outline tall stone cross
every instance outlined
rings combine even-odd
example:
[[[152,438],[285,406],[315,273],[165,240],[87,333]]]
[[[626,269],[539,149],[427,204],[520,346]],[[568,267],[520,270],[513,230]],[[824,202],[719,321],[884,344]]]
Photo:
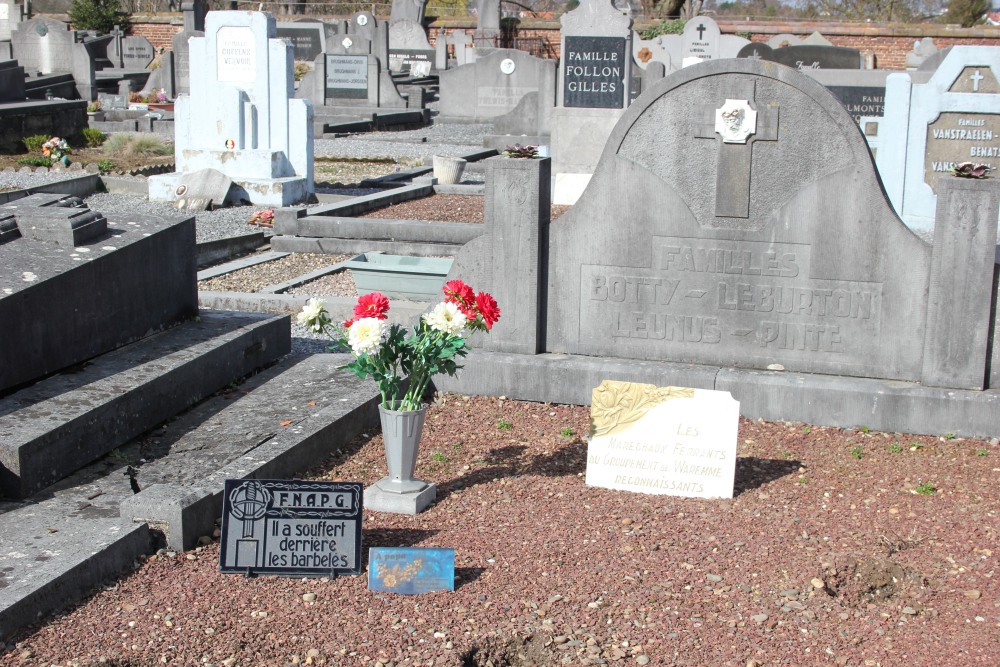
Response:
[[[717,167],[715,216],[720,217],[749,218],[749,207],[753,143],[760,141],[778,141],[779,108],[776,104],[762,106],[754,101],[755,83],[734,86],[731,96],[727,94],[723,104],[706,108],[700,121],[695,124],[694,138],[720,139]]]

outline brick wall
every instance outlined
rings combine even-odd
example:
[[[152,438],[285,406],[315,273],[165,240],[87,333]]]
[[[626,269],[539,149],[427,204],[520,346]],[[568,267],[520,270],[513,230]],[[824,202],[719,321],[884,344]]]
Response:
[[[835,45],[858,49],[864,54],[875,54],[878,69],[900,70],[905,68],[905,58],[916,40],[931,36],[939,49],[955,45],[979,45],[1000,46],[1000,27],[979,26],[968,29],[936,24],[907,25],[889,24],[815,22],[744,22],[720,20],[718,25],[724,34],[750,33],[752,42],[765,42],[775,35],[786,33],[804,38],[817,31]],[[523,19],[518,28],[518,38],[524,41],[524,47],[537,55],[547,54],[554,58],[559,56],[560,26],[559,20]],[[147,17],[134,15],[131,34],[144,36],[157,48],[170,48],[172,36],[184,28],[179,14],[174,17],[159,16]],[[433,47],[441,28],[450,33],[460,28],[472,33],[477,25],[473,19],[438,19],[428,26],[428,38]],[[640,30],[654,23],[638,22],[635,27]]]

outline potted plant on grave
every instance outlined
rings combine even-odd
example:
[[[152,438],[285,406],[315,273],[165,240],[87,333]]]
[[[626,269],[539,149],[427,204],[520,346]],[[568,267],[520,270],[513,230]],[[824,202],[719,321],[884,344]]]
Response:
[[[443,287],[445,299],[423,315],[412,333],[400,325],[388,323],[389,299],[377,292],[360,296],[353,310],[354,317],[339,325],[333,323],[322,300],[310,299],[296,318],[311,331],[328,335],[334,341],[331,349],[351,352],[355,359],[344,367],[362,379],[370,377],[376,382],[381,398],[379,407],[388,471],[388,475],[376,484],[384,492],[403,494],[417,492],[428,484],[413,478],[419,443],[427,408],[422,399],[430,380],[439,373],[453,375],[461,368],[456,362],[468,352],[467,336],[478,331],[489,332],[500,317],[500,310],[494,298],[486,292],[475,293],[473,289],[460,280],[452,280]]]
[[[147,98],[148,106],[149,110],[173,111],[174,107],[174,103],[170,101],[168,96],[164,88],[161,88]]]
[[[86,108],[86,112],[89,120],[98,121],[104,121],[103,105],[99,99],[88,104]]]

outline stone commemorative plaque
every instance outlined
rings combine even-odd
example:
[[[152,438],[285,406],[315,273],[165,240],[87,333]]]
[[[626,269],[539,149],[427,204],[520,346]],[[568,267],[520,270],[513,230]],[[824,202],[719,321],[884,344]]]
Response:
[[[256,46],[254,32],[250,27],[240,26],[224,26],[219,29],[217,37],[217,81],[222,82],[253,82],[256,77]]]
[[[360,483],[271,480],[226,480],[223,501],[223,515],[220,558],[220,571],[224,573],[249,573],[296,576],[309,575],[357,574],[361,572],[361,514],[363,487]]]
[[[374,547],[369,550],[369,590],[405,594],[418,594],[439,591],[453,591],[455,578],[454,549],[446,548],[392,548]]]
[[[436,54],[434,50],[416,49],[389,49],[390,71],[402,73],[408,73],[412,76],[429,76]]]
[[[322,33],[324,29],[322,23],[278,23],[277,28],[277,37],[288,40],[292,44],[295,61],[313,61],[323,50],[323,37]]]
[[[949,175],[950,170],[962,162],[969,162],[988,165],[995,169],[1000,165],[1000,115],[992,114],[944,112],[940,114],[936,120],[927,126],[926,149],[924,180],[936,194],[941,175]]]
[[[368,56],[347,56],[326,54],[326,80],[325,89],[327,98],[354,99],[368,99]]]
[[[733,498],[739,408],[739,404],[728,392],[611,381],[605,381],[592,392],[591,431],[588,445],[586,485],[643,493],[706,498]]]
[[[862,116],[884,117],[884,107],[885,87],[865,86],[827,86],[828,90],[836,97],[858,123]]]
[[[565,36],[565,54],[563,98],[565,107],[598,108],[622,108],[624,103],[626,39],[617,37]]]
[[[130,36],[122,38],[120,44],[121,52],[120,56],[125,70],[143,70],[151,63],[155,56],[155,49],[148,39],[140,36]],[[108,55],[116,63],[119,58],[119,45],[117,40],[112,40],[108,46]]]

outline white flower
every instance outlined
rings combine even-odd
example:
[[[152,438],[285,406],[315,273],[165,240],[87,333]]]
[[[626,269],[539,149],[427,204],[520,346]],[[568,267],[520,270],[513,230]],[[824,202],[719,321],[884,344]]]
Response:
[[[321,321],[325,308],[325,304],[323,300],[310,298],[297,316],[297,320],[300,325],[307,326],[314,331],[322,331]]]
[[[459,335],[466,325],[467,321],[466,317],[455,304],[448,302],[441,302],[428,314],[424,316],[424,320],[431,329],[453,335]]]
[[[371,355],[377,353],[387,332],[386,321],[375,318],[361,318],[353,323],[349,329],[348,336],[348,343],[356,355],[367,354]]]

